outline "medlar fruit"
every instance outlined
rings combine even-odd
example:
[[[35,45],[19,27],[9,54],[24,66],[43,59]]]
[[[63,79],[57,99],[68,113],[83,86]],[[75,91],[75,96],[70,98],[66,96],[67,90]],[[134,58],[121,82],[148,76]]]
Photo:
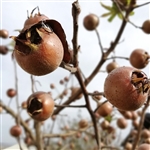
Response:
[[[30,17],[25,21],[24,26],[20,33],[17,37],[11,36],[15,41],[16,42],[15,47],[15,49],[13,53],[18,63],[22,69],[31,74],[39,76],[44,75],[50,73],[59,67],[62,61],[66,63],[69,63],[70,59],[71,59],[65,34],[63,29],[60,24],[60,23],[55,20],[51,20],[46,16],[40,13],[38,7],[36,7],[31,13]],[[36,8],[38,8],[38,14],[33,15],[33,13]]]
[[[15,95],[16,97],[17,91],[14,89],[11,88],[7,90],[7,96],[11,98],[13,98]]]
[[[106,103],[102,103],[95,111],[99,116],[105,117],[109,115],[110,115],[113,110],[113,108],[111,104],[108,102],[104,102]]]
[[[93,14],[90,14],[86,16],[85,17],[83,21],[83,23],[84,27],[88,30],[91,31],[95,29],[96,29],[96,28],[99,24],[99,19],[97,15]]]
[[[124,118],[118,118],[116,124],[117,122],[118,127],[121,129],[125,129],[127,127],[128,123],[126,119]]]
[[[21,127],[19,125],[16,125],[12,126],[10,130],[10,134],[15,137],[19,137],[21,135],[22,131]]]
[[[131,111],[135,110],[139,108],[143,105],[146,100],[148,96],[149,86],[149,81],[145,73],[141,71],[131,67],[120,67],[113,70],[113,71],[109,73],[105,80],[104,87],[104,94],[107,99],[110,103],[116,107],[121,110],[127,110]]]
[[[139,146],[137,150],[149,150],[150,146],[149,144],[145,143],[144,143],[140,145]]]
[[[120,67],[119,66],[119,65],[116,61],[112,61],[114,62],[109,62],[111,63],[107,64],[106,69],[107,73],[109,73],[116,68]]]
[[[8,53],[8,47],[3,45],[0,45],[0,54],[4,55]]]
[[[133,51],[132,52],[129,59],[132,66],[136,68],[141,69],[145,68],[149,62],[149,60],[150,56],[149,56],[148,52],[142,49],[136,49]]]
[[[142,29],[146,34],[150,34],[150,20],[148,20],[144,21],[144,23],[142,25]]]
[[[85,119],[81,119],[79,122],[79,126],[80,128],[84,128],[88,126],[88,121]]]
[[[6,29],[2,29],[1,31],[0,29],[0,37],[4,38],[5,39],[9,37],[9,33]]]
[[[54,108],[54,101],[51,96],[52,95],[45,92],[39,91],[40,92],[36,92],[32,94],[31,94],[27,100],[27,111],[30,116],[34,119],[38,121],[43,121],[47,119],[52,115]]]

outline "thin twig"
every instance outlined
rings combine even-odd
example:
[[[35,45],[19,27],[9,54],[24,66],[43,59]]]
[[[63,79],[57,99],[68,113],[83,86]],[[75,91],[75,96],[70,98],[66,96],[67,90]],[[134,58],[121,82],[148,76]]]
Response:
[[[104,50],[103,52],[103,47],[101,41],[100,35],[97,29],[97,27],[95,30],[98,40],[100,48],[102,54],[103,56]]]
[[[93,124],[88,125],[87,127],[78,129],[79,130],[68,131],[70,132],[59,134],[61,133],[55,134],[44,134],[43,137],[46,138],[54,138],[65,137],[72,136],[78,133],[79,132],[83,132],[87,130],[89,128],[93,126]]]
[[[96,120],[95,115],[91,107],[91,106],[88,95],[85,84],[84,83],[82,79],[82,77],[79,70],[78,70],[75,75],[76,75],[76,79],[77,78],[83,92],[86,104],[86,107],[91,117],[93,124],[95,135],[96,141],[98,146],[98,150],[100,149],[100,137]]]
[[[31,77],[31,90],[33,94],[35,92],[34,88],[35,86],[35,82],[33,76],[34,75],[29,76]]]
[[[21,125],[22,125],[25,131],[26,132],[27,132],[33,141],[34,142],[35,142],[35,138],[32,132],[27,124],[20,118],[19,120]],[[17,119],[18,118],[18,114],[15,113],[11,108],[7,106],[3,103],[2,102],[1,100],[0,102],[0,106],[2,106],[5,111],[10,114],[13,118]]]
[[[148,2],[138,5],[136,5],[132,8],[134,9],[144,6],[150,4],[150,2]]]
[[[87,106],[85,105],[61,105],[55,104],[55,107],[65,107],[78,108],[85,108]]]
[[[92,119],[94,125],[95,135],[96,140],[98,145],[99,150],[100,148],[100,143],[97,124],[94,113],[93,112],[91,108],[90,101],[89,103],[89,98],[87,93],[85,84],[84,84],[80,70],[79,68],[78,70],[78,51],[80,46],[78,44],[78,17],[80,13],[80,6],[78,2],[79,1],[75,1],[72,5],[72,9],[73,23],[73,29],[74,27],[73,33],[73,37],[72,41],[74,53],[74,61],[73,63],[76,68],[77,66],[77,72],[76,70],[75,75],[80,85],[84,95],[87,109]],[[98,39],[100,40],[100,38],[98,35]],[[99,40],[100,44],[102,43]]]
[[[36,146],[38,150],[43,150],[43,144],[41,130],[41,122],[37,121],[34,121],[34,126],[36,134]]]
[[[142,29],[143,28],[136,25],[132,22],[128,19],[130,18],[126,18],[123,14],[121,9],[119,5],[118,6],[118,1],[114,0],[113,0],[119,10],[119,11],[121,14],[123,19],[127,22],[128,22],[135,27],[138,28]]]
[[[118,56],[114,56],[109,58],[108,58],[105,60],[116,59],[122,59],[129,60],[129,58],[128,57]]]
[[[18,126],[19,124],[20,126],[20,110],[19,107],[20,109],[19,105],[19,101],[18,96],[19,98],[18,93],[19,93],[18,90],[18,82],[17,69],[16,61],[17,60],[13,59],[14,64],[14,68],[15,80],[15,88],[17,92],[16,97],[16,104],[18,116],[16,121]],[[22,150],[21,142],[20,141],[20,137],[17,138],[17,139],[20,149],[21,150]]]

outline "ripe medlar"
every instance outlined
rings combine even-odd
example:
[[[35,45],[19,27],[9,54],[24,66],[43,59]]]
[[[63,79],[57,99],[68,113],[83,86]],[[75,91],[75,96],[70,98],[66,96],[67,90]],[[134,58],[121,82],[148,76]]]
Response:
[[[126,119],[124,118],[118,118],[116,124],[117,122],[118,127],[121,129],[125,129],[127,127],[128,123]]]
[[[0,54],[4,55],[8,53],[8,47],[4,45],[0,45]]]
[[[97,29],[96,28],[99,24],[99,19],[97,15],[93,14],[90,14],[86,16],[85,17],[83,21],[83,24],[86,29],[90,31]]]
[[[112,105],[108,102],[107,102],[100,104],[100,106],[95,110],[95,114],[96,113],[100,116],[105,117],[109,115],[110,115],[113,110],[113,109]]]
[[[7,96],[11,98],[14,98],[12,97],[16,96],[17,92],[15,89],[11,88],[7,90]]]
[[[137,150],[149,150],[150,146],[149,144],[145,143],[144,143],[140,145],[139,146]]]
[[[66,63],[69,63],[70,59],[70,54],[69,52],[65,34],[63,29],[60,24],[60,23],[55,20],[51,20],[46,16],[40,13],[38,7],[36,7],[31,13],[30,17],[25,21],[24,26],[20,33],[17,37],[11,36],[15,41],[16,42],[15,47],[15,51],[14,49],[13,53],[18,63],[22,69],[31,74],[39,76],[48,74],[49,73],[53,71],[58,67],[59,67],[62,61]],[[38,8],[38,14],[33,15],[33,13],[36,8]]]
[[[107,99],[110,103],[116,107],[121,110],[127,110],[131,111],[135,110],[139,108],[143,105],[147,98],[148,97],[149,85],[150,84],[148,79],[145,73],[141,71],[131,67],[127,67],[123,66],[125,67],[120,67],[115,69],[111,72],[108,75],[105,80],[104,87],[104,94]]]
[[[4,39],[8,38],[9,34],[9,32],[5,29],[1,29],[0,32],[0,37],[4,38]]]
[[[144,21],[144,23],[142,25],[142,29],[146,34],[150,34],[150,20],[148,20]]]
[[[146,51],[142,49],[136,49],[134,50],[133,50],[129,58],[129,60],[132,66],[136,68],[141,69],[145,68],[149,62],[150,57],[147,51]]]
[[[79,126],[80,128],[84,128],[88,126],[88,121],[85,119],[81,119],[79,122]]]
[[[12,126],[10,130],[10,134],[15,137],[19,137],[21,135],[22,131],[21,127],[19,125],[16,125]]]
[[[54,101],[51,96],[51,95],[45,92],[39,91],[40,92],[36,92],[32,94],[31,94],[27,100],[27,111],[30,116],[34,119],[38,121],[43,121],[47,119],[52,115],[54,108]]]
[[[116,61],[112,61],[114,62],[109,62],[111,63],[107,64],[106,69],[107,73],[109,73],[113,70],[119,67],[119,65]]]

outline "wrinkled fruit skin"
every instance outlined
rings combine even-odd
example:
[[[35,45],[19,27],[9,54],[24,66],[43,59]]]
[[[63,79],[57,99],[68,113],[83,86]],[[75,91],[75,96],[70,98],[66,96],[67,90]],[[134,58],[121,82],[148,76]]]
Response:
[[[147,92],[140,91],[131,81],[132,76],[134,71],[140,72],[140,71],[134,68],[130,67],[120,67],[118,68],[117,68],[108,74],[108,75],[105,80],[104,87],[104,92],[105,96],[110,103],[116,107],[121,110],[127,110],[131,111],[135,110],[139,108],[143,105],[146,100],[148,95]]]
[[[136,68],[141,69],[145,68],[149,62],[149,56],[148,52],[142,49],[135,49],[131,54],[129,59],[132,66]]]
[[[32,94],[31,94],[27,100],[27,111],[30,116],[34,119],[38,121],[43,121],[49,118],[52,114],[54,110],[54,101],[51,96],[51,95],[45,92],[39,91],[40,92],[36,92]]]
[[[47,17],[39,12],[33,16],[33,12],[37,7],[36,7],[26,21],[25,20],[24,26],[20,33],[17,37],[11,36],[11,38],[15,40],[16,43],[14,52],[13,53],[18,63],[23,70],[30,74],[39,76],[44,75],[50,73],[59,67],[62,62],[69,63],[71,59],[71,57],[70,53],[68,49],[68,45],[66,40],[66,36],[62,27],[60,23],[55,20],[52,20]]]

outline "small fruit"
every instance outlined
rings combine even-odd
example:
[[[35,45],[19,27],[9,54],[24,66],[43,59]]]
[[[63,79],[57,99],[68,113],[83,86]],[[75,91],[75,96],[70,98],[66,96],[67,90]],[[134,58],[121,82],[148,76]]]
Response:
[[[143,129],[141,133],[141,137],[145,139],[148,138],[150,138],[150,131],[147,129]]]
[[[107,64],[106,69],[107,73],[109,73],[113,70],[119,67],[119,65],[116,61],[112,61],[114,62],[109,62],[111,63]]]
[[[76,94],[77,92],[80,88],[78,87],[72,87],[70,88],[71,90],[71,96]],[[77,100],[81,99],[83,96],[82,92],[81,95],[80,93],[76,99]]]
[[[112,105],[108,102],[107,102],[103,104],[102,104],[97,108],[96,113],[98,113],[100,116],[105,117],[109,115],[110,115],[113,110],[113,109]]]
[[[148,52],[142,49],[136,49],[133,51],[132,52],[129,59],[132,66],[139,69],[143,69],[144,68],[148,65],[150,56],[149,56]]]
[[[55,84],[51,83],[50,86],[51,89],[54,89],[55,88]]]
[[[27,107],[27,101],[23,101],[21,105],[22,109],[26,109]]]
[[[84,27],[88,30],[91,31],[95,29],[96,29],[96,28],[99,24],[99,19],[97,15],[93,14],[90,14],[88,15],[84,18],[83,23]]]
[[[11,127],[10,132],[11,135],[15,137],[19,137],[21,135],[22,131],[21,127],[18,125],[13,125],[15,126]]]
[[[145,144],[141,144],[138,148],[137,150],[150,150],[150,144],[143,143]]]
[[[127,119],[132,119],[132,113],[133,112],[129,111],[117,110]]]
[[[13,98],[15,95],[16,97],[17,91],[14,89],[11,88],[7,90],[7,96],[11,98]]]
[[[109,73],[105,80],[104,87],[104,92],[105,96],[110,103],[116,107],[121,110],[126,110],[131,111],[135,110],[139,108],[143,105],[146,100],[148,96],[149,86],[149,81],[145,73],[139,70],[135,69],[131,67],[119,67]]]
[[[26,136],[24,139],[25,144],[29,145],[33,144],[33,142],[31,138],[29,137],[31,136]]]
[[[84,119],[83,119],[79,121],[79,126],[80,128],[84,128],[88,126],[88,121]]]
[[[132,120],[136,120],[138,117],[138,115],[136,111],[131,111],[132,115]]]
[[[7,30],[3,29],[1,30],[0,31],[0,37],[4,38],[4,39],[8,38],[9,34],[9,32]]]
[[[51,96],[51,95],[45,92],[38,91],[40,92],[36,92],[30,95],[27,101],[27,111],[30,116],[34,119],[39,121],[43,121],[47,119],[52,115],[54,108],[54,101]]]
[[[137,120],[132,120],[132,124],[135,129],[138,129],[139,125],[139,121]]]
[[[128,142],[125,144],[125,150],[132,150],[132,144]]]
[[[118,127],[121,129],[125,129],[127,127],[128,123],[126,119],[124,118],[118,118],[117,123]]]
[[[148,20],[144,21],[144,23],[142,25],[142,29],[146,34],[150,34],[150,20]]]
[[[8,49],[7,46],[1,45],[0,46],[0,54],[4,55],[8,53]]]
[[[144,141],[144,143],[150,144],[150,136],[148,139],[147,137]]]
[[[109,129],[107,128],[111,125],[110,124],[107,120],[103,120],[100,125],[103,130]]]

